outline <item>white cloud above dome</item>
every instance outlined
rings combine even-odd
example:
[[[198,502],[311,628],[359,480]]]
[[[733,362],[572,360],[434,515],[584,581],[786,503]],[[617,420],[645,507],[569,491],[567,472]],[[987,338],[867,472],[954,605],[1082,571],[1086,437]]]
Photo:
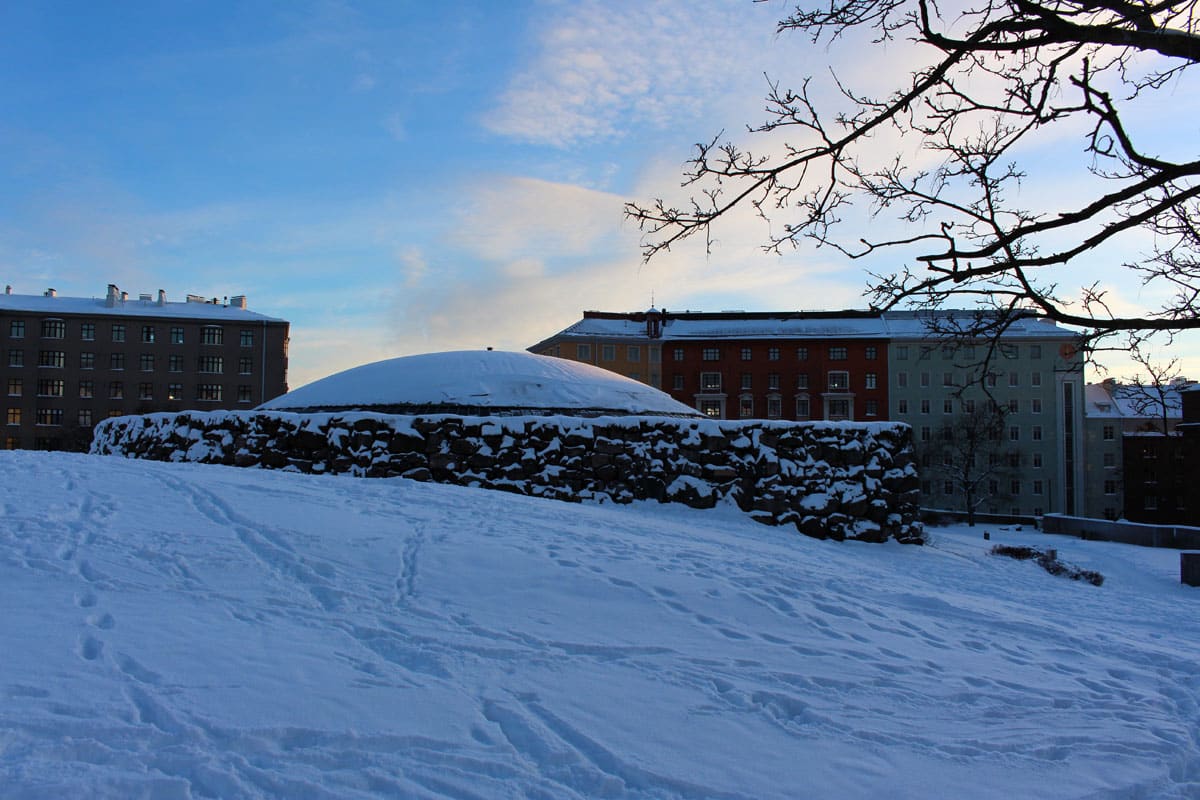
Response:
[[[533,411],[699,416],[698,412],[654,388],[609,371],[569,360],[520,352],[477,350],[425,354],[395,358],[358,366],[303,386],[259,406],[265,410],[299,411],[413,407],[422,410],[444,407],[448,410],[464,408],[498,412],[526,409]]]

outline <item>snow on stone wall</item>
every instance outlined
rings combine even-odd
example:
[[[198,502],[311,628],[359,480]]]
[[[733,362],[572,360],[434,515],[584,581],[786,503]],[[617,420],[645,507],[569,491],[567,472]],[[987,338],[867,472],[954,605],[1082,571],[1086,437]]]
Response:
[[[570,501],[610,501],[621,503],[647,499],[705,508],[729,501],[765,524],[794,524],[801,533],[820,538],[921,542],[921,527],[917,520],[919,485],[908,425],[897,423],[849,423],[695,420],[652,417],[609,417],[531,416],[517,417],[403,416],[363,412],[302,414],[264,411],[162,413],[106,419],[96,426],[92,453],[166,461],[183,461],[373,477],[399,477],[500,490]]]

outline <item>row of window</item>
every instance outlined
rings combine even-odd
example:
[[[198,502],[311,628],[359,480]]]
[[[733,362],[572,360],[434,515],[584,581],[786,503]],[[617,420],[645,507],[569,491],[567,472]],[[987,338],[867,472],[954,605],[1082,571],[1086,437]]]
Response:
[[[942,359],[953,359],[969,362],[977,358],[975,345],[961,345],[947,344],[940,347]],[[996,352],[1003,358],[1014,359],[1020,357],[1020,345],[1008,343],[1001,343]],[[1028,358],[1039,361],[1042,357],[1042,347],[1039,343],[1026,345]],[[910,360],[910,345],[896,345],[895,350],[896,360]],[[937,348],[929,345],[917,346],[918,353],[917,360],[927,360]]]
[[[956,405],[957,401],[953,398],[947,397],[942,400],[942,414],[954,414],[957,410]],[[961,400],[961,410],[968,414],[974,413],[976,408],[975,400],[970,398]],[[1029,401],[1029,412],[1035,414],[1041,414],[1043,409],[1042,399],[1034,398]],[[919,414],[931,414],[932,401],[928,398],[922,398],[918,404]],[[904,415],[910,413],[910,407],[908,399],[901,398],[897,400],[897,414]],[[1022,405],[1018,399],[1014,398],[1007,401],[1006,408],[1009,413],[1019,413]]]
[[[847,398],[825,398],[824,402],[825,414],[824,418],[830,420],[847,420],[853,418],[851,401]],[[812,400],[806,395],[795,397],[795,419],[806,420],[813,417]],[[706,415],[715,418],[720,418],[723,413],[723,402],[715,399],[700,399],[698,409]],[[765,419],[782,419],[783,398],[779,396],[767,396]],[[741,395],[738,399],[738,416],[743,419],[756,417],[754,398]],[[879,416],[878,400],[866,400],[864,404],[864,414],[869,417]]]
[[[66,351],[39,350],[37,366],[48,368],[66,368]],[[224,358],[220,356],[200,356],[197,361],[197,372],[220,374],[224,372]],[[25,367],[25,351],[18,349],[8,349],[8,367]],[[155,371],[157,360],[154,354],[139,354],[138,363],[139,369],[144,372]],[[127,358],[125,353],[111,353],[109,357],[109,368],[113,370],[122,370],[126,368]],[[91,352],[79,353],[79,369],[96,369],[96,354]],[[167,364],[169,372],[184,372],[184,357],[180,355],[169,355]],[[238,374],[251,374],[253,369],[253,358],[248,356],[238,358]]]
[[[829,346],[826,351],[827,358],[832,361],[847,360],[849,356],[848,348],[844,346]],[[707,361],[719,361],[722,357],[722,347],[704,347],[701,352],[702,360]],[[780,361],[782,349],[777,346],[767,347],[767,361]],[[805,346],[795,348],[796,360],[801,361],[807,361],[810,356],[810,348]],[[866,346],[864,350],[864,357],[868,360],[874,360],[878,358],[878,348],[874,346]],[[753,357],[753,350],[749,347],[739,347],[740,361],[750,361]],[[683,361],[685,353],[684,348],[674,348],[674,361]]]
[[[38,397],[65,397],[67,381],[59,379],[38,379],[36,388]],[[222,400],[221,384],[200,384],[197,390],[198,394],[196,399]],[[78,397],[83,398],[94,398],[96,382],[92,380],[79,380],[78,385]],[[6,393],[10,397],[21,397],[25,393],[22,379],[9,379]],[[109,381],[109,398],[124,398],[124,385],[123,381]],[[142,381],[139,385],[138,399],[153,399],[153,383]],[[182,400],[182,383],[170,383],[168,387],[168,400]],[[250,400],[251,389],[250,385],[241,385],[239,389],[239,402]],[[212,388],[216,386],[215,397]]]
[[[219,402],[223,400],[223,386],[219,384],[202,384],[196,387],[195,401]],[[38,408],[35,413],[36,425],[61,425],[64,413],[63,409],[53,408]],[[23,420],[22,408],[10,406],[7,410],[7,425],[21,425]],[[237,389],[239,403],[253,403],[253,387],[248,385],[240,385]],[[108,399],[117,400],[125,399],[124,386],[118,382],[109,385]],[[138,386],[138,400],[154,400],[153,384],[143,383]],[[181,384],[170,384],[167,392],[169,400],[183,400],[183,388]],[[92,409],[79,409],[78,419],[79,425],[92,425]],[[128,413],[122,410],[114,410],[108,415],[116,416]],[[80,396],[91,398],[90,387],[88,394]]]
[[[66,338],[66,324],[65,320],[52,318],[40,321],[41,338],[60,339]],[[200,328],[200,343],[208,345],[222,345],[224,341],[224,328],[218,325],[207,325]],[[80,338],[84,341],[94,341],[96,337],[97,323],[83,321],[80,325]],[[140,333],[140,341],[144,343],[156,343],[159,329],[153,325],[142,325]],[[26,322],[22,320],[10,320],[9,329],[9,338],[24,338],[26,334]],[[125,342],[127,338],[127,325],[122,323],[113,323],[110,330],[112,342]],[[185,340],[185,327],[172,325],[169,329],[169,339],[171,344],[183,344]],[[243,347],[252,347],[254,343],[254,331],[250,329],[241,329],[238,343]]]
[[[939,429],[939,439],[943,441],[953,441],[956,437],[954,426],[946,425]],[[1022,430],[1020,425],[1010,425],[1007,432],[1009,441],[1022,441]],[[1044,440],[1044,433],[1042,425],[1033,425],[1030,430],[1031,441],[1039,442]],[[928,442],[934,440],[931,426],[920,426],[919,431],[919,437],[920,441]],[[988,438],[996,440],[1000,437],[998,431]]]
[[[966,385],[966,381],[959,382],[954,373],[947,371],[942,374],[942,386],[946,388],[959,388]],[[909,378],[910,374],[905,371],[897,371],[896,376],[896,384],[898,388],[907,388],[910,384]],[[1014,371],[1007,373],[1007,385],[1014,388],[1021,386],[1021,376],[1019,372]],[[991,371],[985,378],[985,383],[988,388],[995,388],[999,386],[1001,376]],[[919,372],[918,379],[920,388],[929,388],[931,384],[931,374],[927,372]],[[1029,385],[1033,387],[1040,387],[1042,383],[1042,372],[1031,372],[1029,378]]]
[[[837,392],[850,392],[850,373],[846,371],[831,371],[827,373],[826,391]],[[721,372],[701,372],[700,377],[700,392],[722,392],[723,381]],[[767,378],[767,390],[781,390],[781,377],[779,373],[768,373]],[[869,390],[877,389],[878,384],[877,373],[865,373],[862,388]],[[753,375],[749,373],[742,373],[739,388],[743,391],[753,390]],[[797,376],[795,389],[806,390],[811,388],[808,373],[802,373]],[[685,375],[675,374],[673,378],[673,389],[678,391],[685,389]]]
[[[1041,496],[1045,494],[1045,482],[1040,479],[1035,479],[1029,482],[1030,493],[1035,496]],[[1023,482],[1018,479],[1011,479],[1008,486],[1008,496],[1021,496],[1023,489]],[[952,480],[943,480],[941,487],[941,494],[948,496],[952,496],[958,493],[956,483]],[[996,496],[1000,494],[1001,482],[993,479],[989,481],[986,490],[987,495]],[[932,481],[922,481],[922,493],[927,495],[932,494]],[[1034,515],[1041,515],[1041,509],[1034,509]],[[1014,510],[1014,514],[1019,513]]]

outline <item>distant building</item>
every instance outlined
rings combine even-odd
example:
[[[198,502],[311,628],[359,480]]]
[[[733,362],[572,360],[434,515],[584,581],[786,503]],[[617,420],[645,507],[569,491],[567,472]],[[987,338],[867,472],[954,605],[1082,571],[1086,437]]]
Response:
[[[670,312],[653,308],[643,313],[585,311],[581,320],[528,349],[532,352],[596,364],[660,388],[710,417],[800,420],[900,420],[912,425],[918,445],[927,444],[923,472],[923,505],[962,511],[962,492],[938,474],[943,462],[935,447],[954,418],[971,406],[994,402],[1005,408],[1005,435],[1018,453],[1013,476],[985,485],[981,511],[1006,514],[1078,513],[1083,505],[1082,360],[1075,347],[1076,334],[1032,315],[1010,325],[988,363],[988,376],[981,373],[987,351],[986,344],[953,346],[931,332],[929,312],[820,311],[816,312]],[[940,321],[973,314],[967,311],[936,312]]]
[[[1178,522],[1187,490],[1180,482],[1182,473],[1178,462],[1183,456],[1184,444],[1177,431],[1182,415],[1181,390],[1189,384],[1185,378],[1163,388],[1162,394],[1135,386],[1120,384],[1111,379],[1086,386],[1087,492],[1084,515],[1112,519],[1123,518],[1140,522]]]
[[[111,284],[102,298],[59,297],[52,288],[41,295],[14,295],[10,286],[0,298],[0,336],[3,340],[2,365],[6,395],[5,448],[85,449],[90,441],[92,426],[102,418],[157,411],[251,408],[287,391],[289,322],[248,311],[244,295],[223,301],[188,295],[186,302],[168,302],[164,291],[134,299]]]

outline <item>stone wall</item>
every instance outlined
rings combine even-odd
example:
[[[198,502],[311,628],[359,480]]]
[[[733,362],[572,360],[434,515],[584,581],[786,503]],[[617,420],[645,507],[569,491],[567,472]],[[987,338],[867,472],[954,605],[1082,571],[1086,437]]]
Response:
[[[108,419],[97,425],[91,452],[165,461],[184,461],[370,477],[400,477],[501,490],[562,500],[679,502],[700,509],[731,502],[764,524],[794,525],[801,533],[820,538],[921,542],[922,528],[917,520],[919,489],[909,426],[899,423],[801,423],[766,421],[727,421],[640,417],[510,416],[506,417],[404,416],[359,412],[299,414],[249,411],[245,412],[183,412]]]

